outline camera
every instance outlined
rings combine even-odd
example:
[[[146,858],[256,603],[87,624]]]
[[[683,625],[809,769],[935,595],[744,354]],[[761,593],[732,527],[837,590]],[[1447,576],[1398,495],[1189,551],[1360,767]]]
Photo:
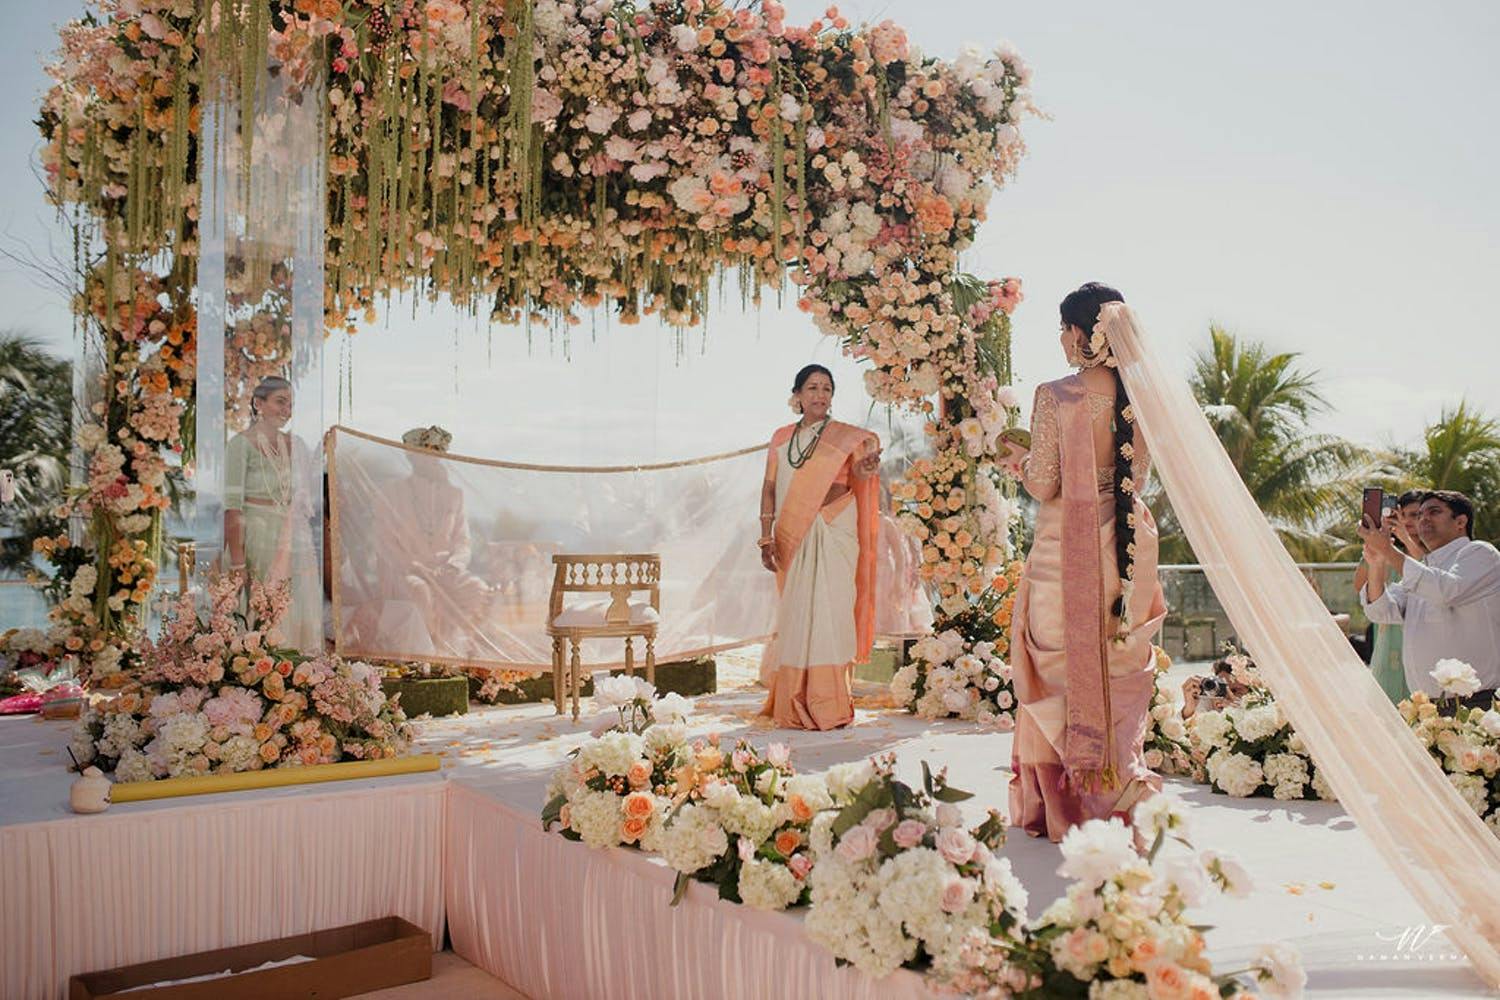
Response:
[[[1227,698],[1229,694],[1228,682],[1216,676],[1204,678],[1199,687],[1199,692],[1201,696],[1213,698]]]

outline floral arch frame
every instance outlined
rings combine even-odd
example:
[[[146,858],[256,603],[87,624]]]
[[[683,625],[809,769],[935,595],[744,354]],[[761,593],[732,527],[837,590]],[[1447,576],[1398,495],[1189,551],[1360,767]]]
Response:
[[[718,0],[94,0],[95,13],[65,26],[40,118],[50,199],[73,214],[81,289],[74,308],[102,349],[99,393],[77,437],[89,474],[62,509],[90,525],[82,547],[61,536],[38,546],[58,564],[54,636],[96,677],[131,667],[128,642],[157,576],[175,465],[191,463],[197,320],[194,309],[200,176],[205,95],[226,95],[253,110],[258,76],[268,64],[292,86],[323,86],[326,328],[349,331],[396,292],[447,298],[504,323],[531,317],[574,324],[579,310],[607,304],[627,323],[654,312],[676,327],[702,321],[712,280],[734,269],[747,302],[790,281],[820,330],[869,365],[864,382],[874,400],[926,412],[932,449],[892,490],[903,524],[923,542],[923,568],[944,617],[980,612],[1006,625],[1015,492],[996,468],[1001,433],[1018,419],[1010,372],[1010,314],[1021,298],[1019,279],[981,280],[959,272],[959,252],[971,242],[993,192],[1025,153],[1018,124],[1031,111],[1028,68],[1008,46],[947,61],[922,56],[893,22],[852,28],[834,9],[805,27],[789,26],[776,0],[741,6]]]

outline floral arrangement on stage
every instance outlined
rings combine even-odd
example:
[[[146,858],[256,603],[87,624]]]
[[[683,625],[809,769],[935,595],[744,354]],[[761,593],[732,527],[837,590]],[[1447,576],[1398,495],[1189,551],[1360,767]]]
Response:
[[[1401,715],[1441,767],[1461,796],[1496,834],[1500,836],[1500,710],[1459,707],[1453,716],[1443,716],[1428,696],[1420,691],[1399,705]]]
[[[328,328],[352,330],[403,291],[486,309],[494,320],[580,323],[579,310],[608,305],[625,324],[651,312],[682,328],[702,321],[714,279],[735,268],[746,301],[790,279],[819,327],[872,366],[866,383],[876,399],[932,412],[933,457],[910,474],[909,523],[924,530],[924,573],[948,614],[978,597],[1009,552],[1010,485],[994,469],[998,433],[1017,419],[1010,383],[1010,314],[1022,298],[1019,279],[978,280],[958,273],[958,259],[1025,150],[1018,126],[1032,109],[1027,65],[1012,48],[966,49],[953,61],[922,56],[894,22],[854,27],[834,8],[806,26],[787,25],[782,4],[696,0],[638,5],[548,0],[450,0],[392,5],[266,0],[215,8],[177,0],[93,0],[89,17],[65,24],[39,117],[50,199],[74,208],[85,288],[75,307],[101,348],[104,398],[80,433],[91,477],[70,507],[91,520],[91,587],[59,620],[101,674],[112,673],[159,569],[164,476],[191,457],[197,321],[188,297],[195,265],[204,111],[221,84],[243,111],[256,107],[258,73],[270,61],[297,100],[311,88],[326,110],[324,265]],[[276,308],[258,300],[231,316],[224,352],[244,369],[224,382],[230,411],[242,408],[234,387],[284,363],[285,345],[263,322]],[[240,143],[248,167],[256,147]]]
[[[596,701],[607,710],[604,721],[550,781],[542,816],[545,828],[559,823],[563,835],[594,847],[629,846],[658,853],[677,873],[674,903],[694,879],[716,885],[720,898],[775,911],[805,901],[807,877],[813,866],[807,848],[809,826],[816,813],[834,803],[825,778],[795,775],[786,745],[772,744],[763,754],[743,739],[727,750],[715,735],[689,742],[685,725],[690,703],[680,695],[657,696],[652,686],[637,678],[618,676],[596,681]]]
[[[995,853],[1004,842],[1005,818],[994,811],[976,828],[967,829],[955,804],[972,796],[948,785],[942,771],[935,775],[923,764],[923,786],[917,790],[894,778],[894,755],[872,761],[865,782],[851,785],[847,804],[818,816],[812,827],[811,907],[804,923],[809,936],[831,950],[839,961],[849,963],[878,978],[902,966],[929,967],[940,978],[955,974],[962,966],[962,956],[972,935],[996,936],[1003,941],[1020,941],[1025,919],[1026,893],[1006,860]]]
[[[1153,692],[1148,715],[1148,728],[1143,744],[1145,764],[1158,773],[1172,775],[1190,775],[1194,773],[1193,749],[1187,720],[1183,717],[1183,697],[1181,689],[1169,681],[1168,674],[1172,661],[1165,651],[1157,646]]]
[[[268,590],[251,583],[248,615],[237,611],[241,585],[232,575],[211,582],[209,617],[200,620],[189,597],[179,602],[164,622],[159,640],[141,640],[136,650],[142,664],[129,687],[85,713],[75,731],[72,750],[79,764],[95,763],[122,782],[393,757],[406,752],[411,735],[398,701],[382,694],[378,668],[330,656],[309,656],[276,648],[269,639],[286,608],[285,590]]]
[[[891,677],[891,699],[918,718],[959,718],[975,720],[1004,732],[1016,728],[1016,692],[1011,684],[1011,667],[1003,660],[1005,635],[988,606],[1004,599],[1005,590],[998,587],[988,590],[984,600],[957,616],[939,622],[939,632],[918,640],[910,651],[911,660]],[[1008,586],[1008,580],[1001,576],[1002,585]]]
[[[1195,763],[1201,763],[1203,776],[1214,790],[1236,797],[1268,795],[1285,800],[1316,798],[1333,801],[1335,795],[1269,691],[1257,687],[1238,703],[1219,711],[1199,711],[1191,718],[1189,727],[1194,748]]]
[[[1307,979],[1294,948],[1278,944],[1264,946],[1248,969],[1216,975],[1205,954],[1204,929],[1191,924],[1185,912],[1206,902],[1216,891],[1242,898],[1252,890],[1248,875],[1236,861],[1211,851],[1196,853],[1187,837],[1187,814],[1177,801],[1159,794],[1136,806],[1133,825],[1152,843],[1144,857],[1136,849],[1135,832],[1118,818],[1089,821],[1071,830],[1062,840],[1060,874],[1072,880],[1068,890],[1018,935],[973,934],[964,942],[959,971],[948,977],[948,986],[984,1000],[1009,997],[1039,1000],[1058,997],[1133,998],[1181,997],[1199,1000],[1246,995],[1249,984],[1271,997],[1299,997]]]

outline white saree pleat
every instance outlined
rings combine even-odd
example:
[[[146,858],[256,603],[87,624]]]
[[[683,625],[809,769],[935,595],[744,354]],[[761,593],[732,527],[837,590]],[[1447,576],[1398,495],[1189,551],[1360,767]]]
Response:
[[[1500,987],[1500,842],[1460,796],[1390,703],[1291,559],[1248,492],[1182,378],[1167,370],[1145,343],[1130,309],[1108,304],[1100,322],[1120,363],[1120,374],[1174,511],[1235,629],[1342,804],[1370,838],[1400,880],[1489,983]]]
[[[855,569],[859,554],[855,505],[850,501],[830,524],[821,516],[815,518],[788,571],[777,614],[776,633],[772,641],[775,667],[807,668],[820,665],[843,665],[853,660],[857,649],[854,627]]]
[[[455,952],[535,1000],[762,1000],[769,997],[874,1000],[929,996],[920,976],[905,970],[876,981],[853,969],[836,967],[832,954],[806,937],[798,918],[718,900],[713,887],[694,882],[678,906],[670,908],[674,872],[658,859],[625,849],[594,850],[542,830],[533,813],[519,811],[454,781],[450,786],[446,863],[451,933]]]
[[[72,974],[283,937],[395,914],[431,931],[435,950],[443,938],[442,847],[444,782],[428,781],[420,784],[280,798],[271,809],[264,800],[242,799],[210,808],[188,799],[182,807],[0,827],[0,997],[64,998]]]

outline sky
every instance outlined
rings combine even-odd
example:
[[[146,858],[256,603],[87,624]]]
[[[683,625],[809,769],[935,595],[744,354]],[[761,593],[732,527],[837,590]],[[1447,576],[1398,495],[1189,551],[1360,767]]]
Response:
[[[1026,0],[858,0],[840,5],[851,21],[896,19],[925,53],[952,58],[964,44],[1014,43],[1033,68],[1033,98],[1049,117],[1024,125],[1029,151],[1016,178],[998,193],[963,267],[984,277],[1020,276],[1028,298],[1015,315],[1015,368],[1022,390],[1065,373],[1056,335],[1058,299],[1085,280],[1103,280],[1123,290],[1159,346],[1186,371],[1211,322],[1289,352],[1319,373],[1330,406],[1314,427],[1373,445],[1413,444],[1425,425],[1462,398],[1500,417],[1500,314],[1492,301],[1500,266],[1500,188],[1493,182],[1500,132],[1488,126],[1500,87],[1500,5],[1482,0],[1416,5],[1375,0],[1268,0],[1259,4]],[[710,316],[708,328],[679,333],[648,323],[629,329],[592,316],[564,342],[543,331],[487,326],[446,307],[404,306],[347,341],[327,341],[323,418],[391,437],[416,424],[440,423],[455,433],[454,451],[500,458],[582,464],[682,458],[751,444],[791,417],[785,406],[791,375],[809,360],[831,365],[839,379],[835,415],[890,426],[883,411],[872,414],[854,366],[798,312],[769,302],[746,310],[731,292]],[[67,250],[67,238],[37,181],[34,119],[58,25],[83,7],[13,3],[0,47],[0,243],[13,252]],[[31,332],[64,353],[72,350],[71,323],[63,295],[0,261],[1,327]],[[790,23],[821,15],[825,4],[785,0]],[[309,385],[297,405],[319,406],[318,391]]]

